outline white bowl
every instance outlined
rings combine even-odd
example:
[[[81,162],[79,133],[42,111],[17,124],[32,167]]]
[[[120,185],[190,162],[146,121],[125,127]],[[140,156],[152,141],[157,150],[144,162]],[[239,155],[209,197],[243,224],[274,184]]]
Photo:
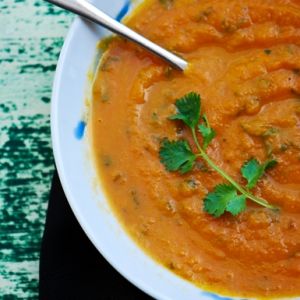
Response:
[[[85,104],[87,81],[87,74],[95,58],[97,42],[108,33],[105,29],[76,17],[65,41],[59,60],[53,87],[51,121],[52,138],[55,160],[62,186],[73,211],[84,231],[95,246],[111,265],[130,281],[145,292],[157,299],[187,300],[198,299],[220,299],[221,297],[204,291],[192,284],[180,278],[153,260],[142,251],[127,234],[117,220],[106,199],[101,186],[97,183],[96,174],[89,152],[88,134],[83,122],[88,114]],[[95,3],[99,8],[113,16],[126,13],[130,1],[124,0],[112,0],[108,1],[99,1]],[[77,137],[85,130],[83,138]]]

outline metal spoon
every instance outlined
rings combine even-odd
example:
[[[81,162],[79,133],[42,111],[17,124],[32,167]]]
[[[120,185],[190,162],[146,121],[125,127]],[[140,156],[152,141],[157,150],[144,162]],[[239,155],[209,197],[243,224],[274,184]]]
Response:
[[[186,61],[172,53],[154,43],[140,35],[121,23],[115,20],[88,2],[84,0],[45,0],[60,7],[70,11],[83,17],[93,22],[101,25],[105,27],[111,31],[124,37],[140,45],[151,52],[160,57],[175,67],[183,71],[187,68],[188,64]]]

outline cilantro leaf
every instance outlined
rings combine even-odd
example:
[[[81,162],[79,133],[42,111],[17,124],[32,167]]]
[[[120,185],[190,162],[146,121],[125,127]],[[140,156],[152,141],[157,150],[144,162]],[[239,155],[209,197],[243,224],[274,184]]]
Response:
[[[161,162],[165,165],[166,170],[171,171],[178,171],[183,174],[191,171],[194,165],[195,161],[197,157],[192,151],[188,142],[184,140],[174,141],[169,141],[168,139],[164,139],[162,142],[159,153]]]
[[[261,176],[263,171],[259,163],[256,159],[251,159],[242,166],[241,171],[242,175],[247,181],[247,188],[251,189],[252,188],[254,187]]]
[[[265,171],[274,167],[279,163],[274,159],[271,159],[264,163],[264,169]]]
[[[178,112],[177,114],[170,117],[169,119],[174,120],[182,120],[185,124],[191,128],[195,128],[199,121],[200,117],[201,103],[201,99],[200,95],[193,92],[190,93],[177,100],[175,104],[177,108]]]
[[[254,188],[257,183],[259,180],[264,174],[266,170],[271,168],[275,166],[278,162],[275,160],[269,160],[262,164],[261,164],[255,159],[251,159],[242,166],[241,170],[242,176],[246,179],[248,183],[247,183],[246,187],[250,189]]]
[[[207,194],[204,200],[204,210],[215,217],[219,217],[227,211],[228,212],[235,216],[245,210],[246,206],[246,195],[237,195],[237,190],[232,185],[226,184],[221,184],[216,186],[213,192]]]
[[[203,140],[203,149],[206,150],[208,146],[211,142],[216,136],[216,134],[215,130],[210,127],[208,120],[206,116],[207,115],[203,115],[204,124],[202,124],[198,125],[198,129],[201,134],[202,134]]]
[[[226,211],[231,213],[234,216],[236,216],[242,212],[246,209],[246,196],[241,194],[242,195],[237,195],[228,202],[226,209]]]

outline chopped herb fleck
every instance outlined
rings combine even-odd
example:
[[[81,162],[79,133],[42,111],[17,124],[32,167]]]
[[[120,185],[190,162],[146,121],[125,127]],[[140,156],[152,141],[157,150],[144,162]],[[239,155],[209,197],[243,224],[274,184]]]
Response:
[[[108,155],[103,155],[102,157],[102,161],[104,165],[104,166],[108,167],[112,165],[112,160],[110,156]]]
[[[105,102],[104,103],[109,101],[109,97],[107,93],[102,93],[101,98],[101,102]]]
[[[116,62],[120,61],[120,58],[116,56],[110,56],[108,57],[102,62],[100,66],[100,70],[103,72],[107,72],[111,70],[112,68],[113,63]]]
[[[211,172],[210,168],[209,168],[205,162],[201,161],[196,161],[195,166],[196,169],[203,172]]]
[[[171,262],[168,264],[168,268],[171,270],[175,270],[175,264],[172,262]]]
[[[279,133],[279,129],[274,127],[271,127],[265,131],[262,136],[264,137],[268,137],[273,136]]]
[[[285,144],[281,144],[280,149],[281,152],[284,152],[288,150],[289,146],[288,145],[284,143]]]
[[[140,204],[139,198],[136,190],[132,190],[131,193],[131,198],[136,206],[139,206]]]
[[[168,66],[167,66],[164,71],[164,74],[167,79],[171,79],[173,76],[173,71],[174,71],[172,67]]]
[[[158,122],[159,120],[158,114],[155,112],[153,112],[151,116],[152,121],[154,122]]]
[[[199,13],[199,19],[197,20],[202,21],[207,21],[208,17],[212,14],[214,10],[213,7],[209,7],[203,10]]]
[[[189,179],[186,181],[188,185],[191,189],[196,189],[198,185],[197,182],[193,179]]]
[[[231,33],[235,32],[238,28],[237,24],[236,24],[231,21],[227,19],[224,19],[223,21],[222,19],[221,26],[225,33]]]
[[[269,49],[265,49],[264,52],[266,55],[270,55],[272,52],[273,51]]]
[[[300,75],[300,69],[296,68],[297,69],[293,69],[293,73],[296,75]]]
[[[174,0],[159,0],[160,3],[167,9],[171,9],[174,3]]]

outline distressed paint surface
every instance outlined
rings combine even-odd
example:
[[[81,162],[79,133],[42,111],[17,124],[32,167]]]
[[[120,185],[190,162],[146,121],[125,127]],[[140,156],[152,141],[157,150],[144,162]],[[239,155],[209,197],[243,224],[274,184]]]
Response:
[[[40,243],[44,224],[51,179],[54,167],[50,139],[50,123],[49,118],[52,81],[63,39],[71,22],[72,15],[43,1],[33,0],[0,0],[0,151],[0,299],[38,299],[38,267]]]

